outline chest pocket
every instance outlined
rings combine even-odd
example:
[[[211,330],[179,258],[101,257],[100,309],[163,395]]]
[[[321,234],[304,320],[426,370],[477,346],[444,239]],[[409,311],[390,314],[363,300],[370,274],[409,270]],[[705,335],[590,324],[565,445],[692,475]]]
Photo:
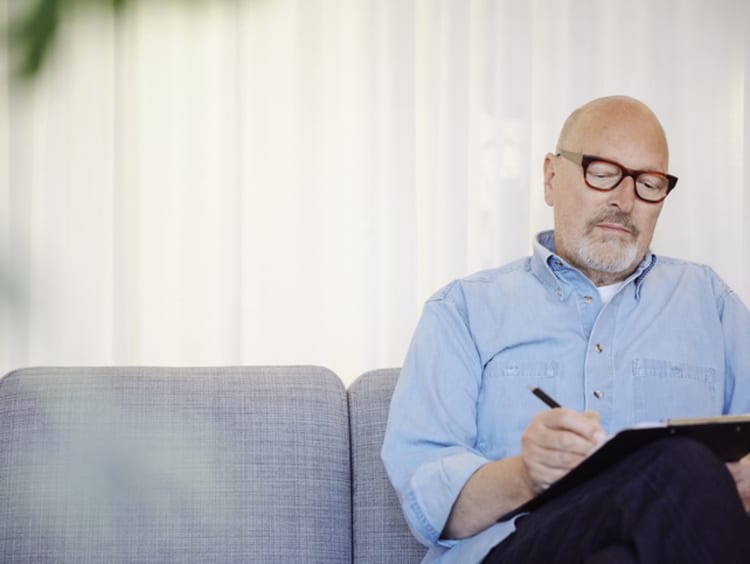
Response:
[[[633,367],[635,411],[636,421],[655,421],[667,418],[698,417],[721,414],[723,409],[724,385],[714,368],[650,359],[634,359]]]
[[[521,435],[533,416],[540,411],[548,408],[528,390],[528,385],[541,387],[554,398],[557,390],[558,366],[556,361],[542,362],[509,363],[504,365],[491,361],[486,367],[483,376],[483,386],[479,397],[478,414],[478,433],[477,448],[487,456],[495,458],[517,454],[520,450]]]

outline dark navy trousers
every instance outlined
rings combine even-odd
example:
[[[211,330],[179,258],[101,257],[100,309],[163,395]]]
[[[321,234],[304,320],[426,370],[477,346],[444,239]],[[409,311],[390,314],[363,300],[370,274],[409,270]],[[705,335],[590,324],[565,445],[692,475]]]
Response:
[[[485,564],[549,564],[558,563],[613,564],[637,563],[650,564],[750,564],[750,520],[741,503],[734,480],[724,464],[702,445],[688,439],[673,438],[656,442],[639,450],[623,461],[585,484],[564,494],[517,521],[517,530],[492,550],[485,560]]]

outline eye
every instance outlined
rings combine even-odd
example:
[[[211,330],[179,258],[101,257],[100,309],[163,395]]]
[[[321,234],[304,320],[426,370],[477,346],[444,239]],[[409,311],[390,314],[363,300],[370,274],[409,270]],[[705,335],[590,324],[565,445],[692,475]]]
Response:
[[[622,171],[618,166],[608,162],[602,161],[592,161],[588,166],[586,172],[586,182],[592,187],[600,189],[610,189],[617,185],[622,176]]]
[[[660,192],[666,189],[668,183],[666,177],[662,177],[658,175],[649,174],[645,174],[638,177],[638,183],[642,189],[655,192]]]
[[[606,179],[619,177],[621,173],[621,170],[613,164],[601,161],[594,161],[588,166],[587,174],[592,177],[597,178]]]

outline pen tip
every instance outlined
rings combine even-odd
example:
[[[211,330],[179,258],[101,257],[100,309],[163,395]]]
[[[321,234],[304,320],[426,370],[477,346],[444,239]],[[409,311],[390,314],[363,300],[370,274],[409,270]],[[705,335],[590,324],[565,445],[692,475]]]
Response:
[[[533,392],[536,388],[536,387],[530,384],[527,384],[528,389]]]

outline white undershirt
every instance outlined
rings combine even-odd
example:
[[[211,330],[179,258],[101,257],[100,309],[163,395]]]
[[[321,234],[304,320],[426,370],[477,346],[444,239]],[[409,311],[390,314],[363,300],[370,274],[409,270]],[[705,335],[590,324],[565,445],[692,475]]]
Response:
[[[600,297],[603,303],[608,303],[617,292],[621,288],[625,281],[621,281],[616,283],[597,287]]]

